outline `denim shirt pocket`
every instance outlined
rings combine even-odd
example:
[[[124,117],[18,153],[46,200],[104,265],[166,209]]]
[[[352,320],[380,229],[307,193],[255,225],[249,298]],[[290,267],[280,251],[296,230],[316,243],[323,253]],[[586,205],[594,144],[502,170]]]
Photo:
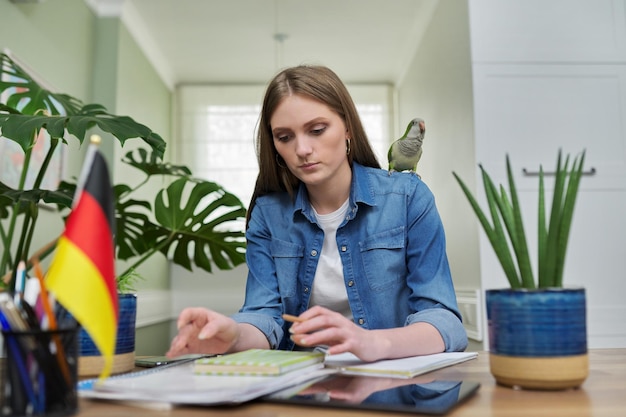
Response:
[[[304,256],[304,247],[300,245],[290,242],[281,240],[273,239],[270,244],[270,255],[274,258],[279,289],[281,297],[293,297],[296,291],[299,269]]]
[[[369,236],[359,244],[364,270],[368,282],[371,289],[377,291],[394,288],[398,283],[404,283],[406,275],[405,227],[402,226]]]

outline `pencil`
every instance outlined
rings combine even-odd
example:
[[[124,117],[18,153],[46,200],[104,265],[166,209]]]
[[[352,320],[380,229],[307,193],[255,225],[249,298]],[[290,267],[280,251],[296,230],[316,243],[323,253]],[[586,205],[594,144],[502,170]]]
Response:
[[[49,329],[54,332],[57,328],[56,318],[49,301],[49,298],[45,283],[44,276],[39,263],[37,259],[33,259],[35,274],[40,284],[40,297],[45,313],[48,318]],[[52,332],[52,337],[57,349],[56,358],[65,379],[69,386],[72,382],[71,376],[68,365],[64,358],[65,358],[64,349],[58,334]]]
[[[49,326],[51,330],[56,330],[57,326],[56,319],[49,302],[49,299],[44,279],[43,273],[40,266],[39,262],[35,259],[33,262],[36,278],[38,279],[40,286],[40,298],[46,315],[48,319]]]
[[[307,320],[293,315],[288,314],[284,314],[283,313],[282,318],[286,321],[294,323],[298,323],[306,321]]]

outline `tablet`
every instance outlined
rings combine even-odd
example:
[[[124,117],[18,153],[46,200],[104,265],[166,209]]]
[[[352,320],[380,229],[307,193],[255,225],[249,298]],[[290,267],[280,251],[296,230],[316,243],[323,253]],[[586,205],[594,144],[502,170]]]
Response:
[[[399,379],[357,376],[335,375],[316,381],[310,382],[306,385],[284,390],[262,398],[262,401],[287,404],[326,407],[331,407],[419,414],[444,415],[477,392],[480,386],[477,382],[465,381],[429,380],[419,377],[412,379]]]

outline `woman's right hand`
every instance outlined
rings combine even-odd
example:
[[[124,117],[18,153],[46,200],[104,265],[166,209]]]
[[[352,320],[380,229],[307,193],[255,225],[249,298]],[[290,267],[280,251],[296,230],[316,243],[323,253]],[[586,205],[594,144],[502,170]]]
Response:
[[[239,337],[239,326],[234,320],[226,316],[205,308],[196,307],[184,309],[179,316],[177,323],[178,333],[171,342],[170,349],[166,354],[169,358],[186,354],[193,353],[220,354],[229,351],[235,344]]]

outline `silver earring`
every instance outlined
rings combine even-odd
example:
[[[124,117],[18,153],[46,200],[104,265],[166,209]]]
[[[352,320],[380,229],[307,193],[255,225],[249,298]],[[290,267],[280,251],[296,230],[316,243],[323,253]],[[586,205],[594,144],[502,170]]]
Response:
[[[287,167],[282,159],[279,154],[275,154],[275,157],[277,165],[281,168],[286,169]]]
[[[346,138],[346,154],[349,155],[351,150],[350,143],[350,139],[348,138]]]

